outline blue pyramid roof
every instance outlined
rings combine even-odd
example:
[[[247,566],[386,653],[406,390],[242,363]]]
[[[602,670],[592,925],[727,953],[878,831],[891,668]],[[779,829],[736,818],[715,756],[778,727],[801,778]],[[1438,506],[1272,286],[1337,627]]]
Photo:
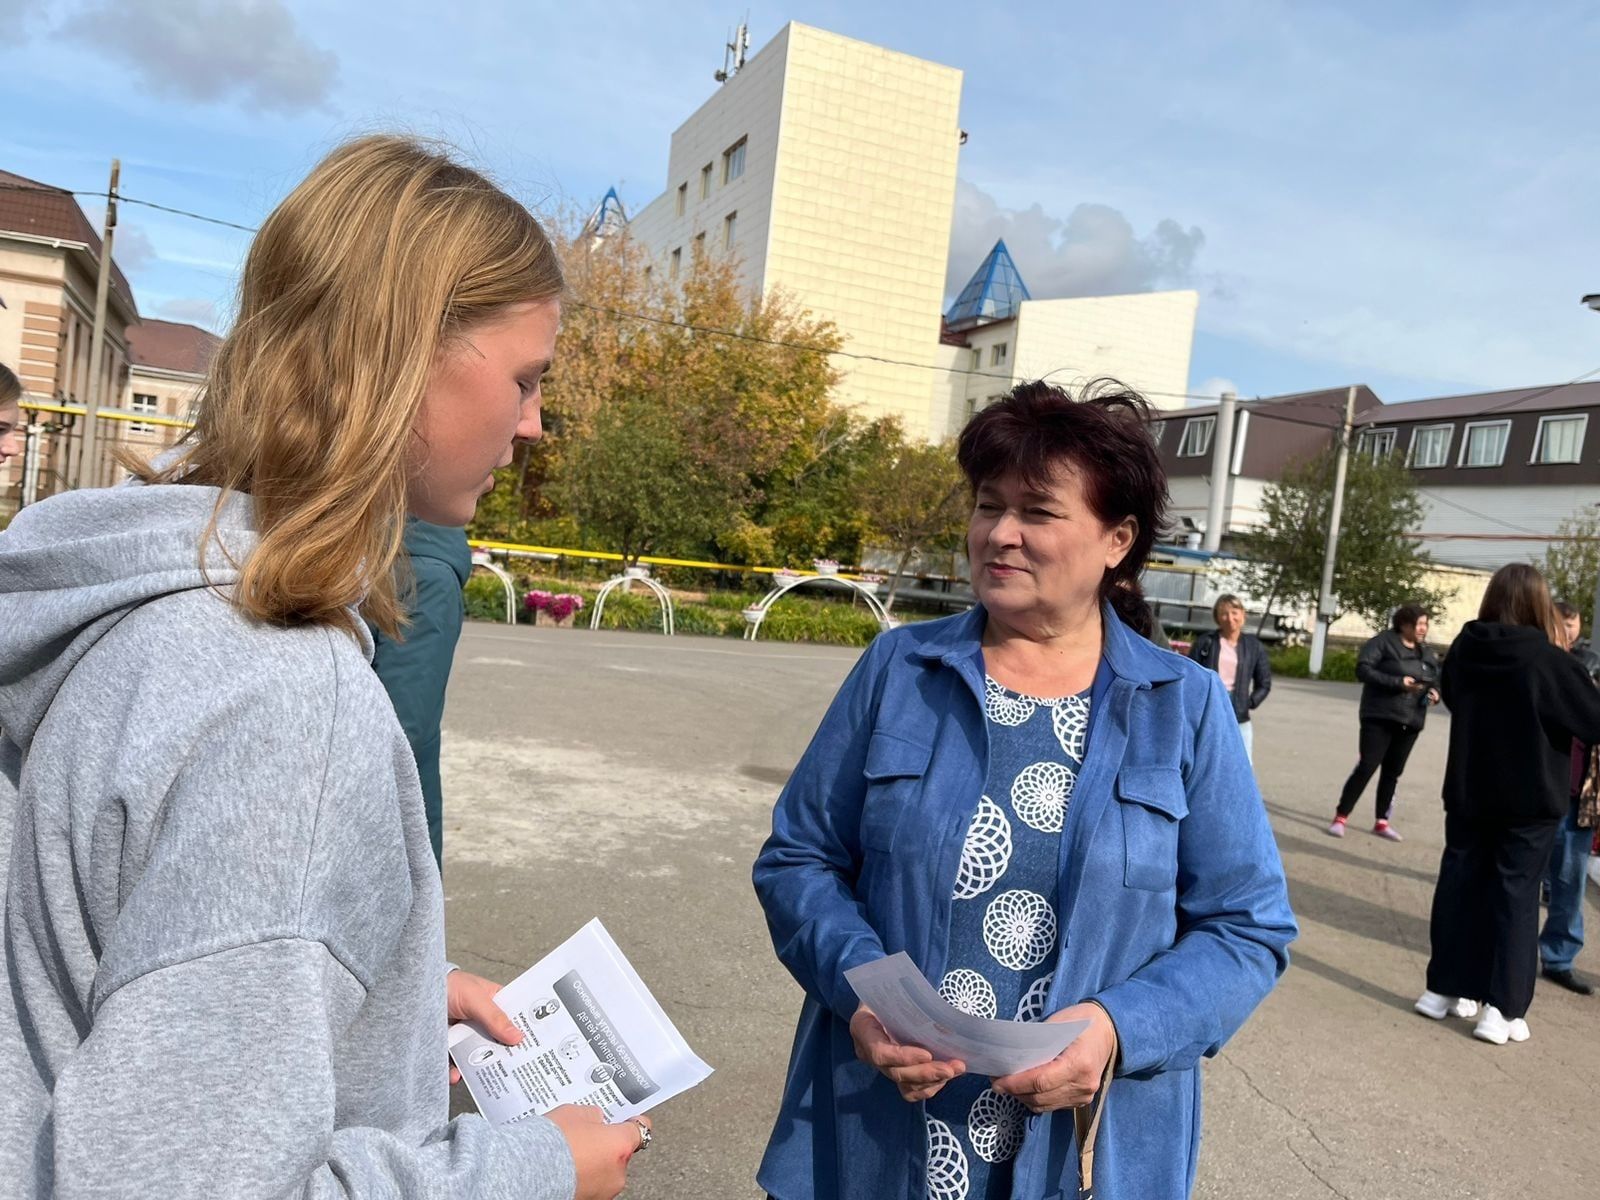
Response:
[[[1002,238],[997,242],[961,291],[945,318],[950,329],[962,329],[1015,316],[1022,301],[1032,298],[1015,265]]]
[[[627,226],[629,219],[614,187],[610,188],[584,224],[582,235],[598,238],[603,238],[622,231]]]

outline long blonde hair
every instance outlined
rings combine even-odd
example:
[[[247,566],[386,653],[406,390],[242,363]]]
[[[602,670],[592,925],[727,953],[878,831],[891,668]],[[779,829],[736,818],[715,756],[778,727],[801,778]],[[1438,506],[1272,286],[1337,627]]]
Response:
[[[1544,576],[1534,567],[1525,563],[1511,563],[1499,568],[1488,583],[1477,618],[1483,621],[1526,626],[1542,630],[1556,646],[1565,647],[1564,633]]]
[[[352,605],[387,634],[397,635],[403,620],[395,574],[406,512],[408,446],[432,370],[457,337],[514,304],[558,297],[564,285],[561,266],[546,232],[522,205],[439,149],[405,137],[382,135],[359,138],[333,151],[273,211],[253,241],[242,274],[236,323],[212,361],[197,424],[173,459],[134,468],[145,482],[203,484],[252,496],[259,539],[233,590],[232,600],[246,615],[276,623],[321,623],[355,633]]]

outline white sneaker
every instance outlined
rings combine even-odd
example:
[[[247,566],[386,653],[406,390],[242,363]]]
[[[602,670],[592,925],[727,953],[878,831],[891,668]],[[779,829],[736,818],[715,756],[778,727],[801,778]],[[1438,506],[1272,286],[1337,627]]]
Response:
[[[1472,1019],[1478,1016],[1480,1007],[1477,1001],[1465,998],[1457,999],[1451,1010],[1451,1015],[1465,1019]]]
[[[1480,1018],[1473,1031],[1473,1037],[1498,1045],[1503,1045],[1512,1038],[1514,1024],[1506,1019],[1494,1005],[1485,1004],[1482,1008]]]
[[[1531,1036],[1529,1028],[1524,1017],[1510,1020],[1508,1035],[1510,1041],[1517,1043],[1526,1042]]]
[[[1458,999],[1425,990],[1413,1006],[1415,1011],[1432,1019],[1441,1020],[1451,1014],[1452,1007],[1461,1003]]]

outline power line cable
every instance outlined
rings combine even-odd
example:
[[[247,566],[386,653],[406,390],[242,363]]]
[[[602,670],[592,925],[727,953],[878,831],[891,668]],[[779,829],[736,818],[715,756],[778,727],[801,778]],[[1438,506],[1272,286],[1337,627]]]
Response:
[[[815,353],[823,353],[864,361],[938,371],[972,377],[1013,381],[1013,376],[863,354],[842,350],[827,351],[820,347],[759,337],[738,332],[608,308],[569,298],[568,303],[620,318],[673,326],[713,336],[720,336]],[[0,183],[0,191],[34,191],[60,195],[91,196],[147,208],[248,233],[258,233],[258,228],[188,210],[128,196],[89,189],[62,189],[49,185]],[[1572,379],[1517,396],[1473,415],[1479,417],[1527,403],[1600,376],[1600,365]],[[1321,428],[1340,429],[1343,423],[1326,424],[1250,409],[1258,417]],[[1139,389],[1143,394],[1175,399],[1217,401],[1216,396]],[[1322,401],[1305,401],[1304,407],[1319,407],[1342,413],[1344,406]],[[1052,375],[1073,368],[1061,367],[1046,373]],[[1396,414],[1385,412],[1385,418],[1406,419]],[[1273,399],[1256,395],[1254,401]]]

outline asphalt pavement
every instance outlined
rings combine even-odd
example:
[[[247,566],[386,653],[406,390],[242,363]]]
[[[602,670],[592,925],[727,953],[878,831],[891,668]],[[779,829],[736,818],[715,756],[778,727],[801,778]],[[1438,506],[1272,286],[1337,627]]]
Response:
[[[450,956],[467,968],[506,980],[598,914],[690,1042],[717,1070],[704,1085],[658,1109],[656,1145],[636,1162],[628,1195],[656,1200],[748,1200],[783,1078],[801,993],[775,959],[750,883],[750,865],[766,833],[772,802],[858,652],[833,648],[469,623],[458,651],[445,722],[446,888]],[[1531,1041],[1499,1048],[1473,1040],[1467,1021],[1431,1022],[1412,1013],[1428,954],[1427,916],[1443,838],[1439,798],[1449,717],[1431,717],[1401,783],[1394,823],[1407,840],[1395,845],[1370,836],[1371,789],[1341,842],[1323,832],[1356,751],[1356,686],[1281,679],[1257,719],[1257,772],[1290,878],[1292,902],[1303,929],[1288,974],[1243,1030],[1205,1069],[1205,1118],[1197,1196],[1216,1200],[1552,1198],[1600,1195],[1594,1136],[1600,1105],[1600,998],[1580,998],[1541,981],[1529,1018]],[[1587,948],[1578,970],[1600,976],[1600,953]],[[1600,928],[1591,888],[1590,928]]]

